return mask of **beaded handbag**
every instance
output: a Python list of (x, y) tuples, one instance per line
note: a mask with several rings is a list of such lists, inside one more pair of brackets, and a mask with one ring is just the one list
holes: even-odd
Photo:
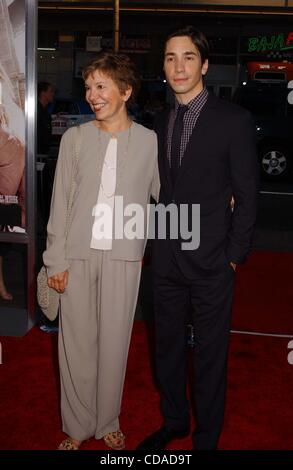
[[(37, 297), (38, 303), (42, 311), (47, 318), (51, 321), (55, 320), (58, 314), (60, 302), (60, 295), (55, 289), (48, 287), (48, 279), (47, 270), (45, 266), (43, 265), (38, 274), (37, 279)], [(71, 182), (69, 198), (67, 206), (66, 223), (66, 240), (68, 234), (70, 218), (74, 194), (75, 188), (75, 176), (77, 168), (79, 153), (80, 148), (81, 132), (80, 126), (77, 126), (77, 133), (75, 149), (75, 169), (72, 173), (72, 177)]]

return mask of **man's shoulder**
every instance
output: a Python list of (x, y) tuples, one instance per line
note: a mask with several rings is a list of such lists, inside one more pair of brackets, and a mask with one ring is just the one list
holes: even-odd
[(211, 108), (214, 108), (219, 114), (220, 112), (222, 116), (226, 116), (232, 118), (232, 119), (239, 118), (241, 119), (250, 118), (251, 116), (250, 112), (244, 108), (230, 101), (217, 97), (213, 94), (211, 94), (210, 93), (208, 102)]

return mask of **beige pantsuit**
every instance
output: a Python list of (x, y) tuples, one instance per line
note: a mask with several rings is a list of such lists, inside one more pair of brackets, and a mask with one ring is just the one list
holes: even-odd
[(140, 280), (141, 262), (110, 260), (110, 251), (91, 250), (90, 260), (72, 260), (70, 264), (68, 287), (62, 296), (59, 337), (59, 355), (61, 379), (61, 407), (63, 431), (73, 438), (84, 440), (94, 436), (98, 439), (108, 433), (119, 429), (119, 415), (130, 339)]
[[(105, 154), (111, 137), (110, 133), (99, 131), (92, 121), (80, 126), (80, 146), (76, 127), (69, 128), (62, 137), (55, 176), (48, 230), (47, 249), (43, 255), (48, 276), (69, 270), (69, 284), (62, 295), (59, 336), (59, 359), (61, 382), (61, 407), (64, 432), (74, 439), (83, 440), (93, 436), (100, 438), (110, 432), (118, 430), (121, 399), (129, 344), (140, 279), (141, 263), (146, 243), (146, 222), (144, 237), (131, 239), (123, 234), (122, 238), (113, 236), (111, 251), (94, 250), (90, 248), (94, 220), (93, 209), (97, 202)], [(123, 209), (134, 203), (142, 206), (145, 222), (147, 221), (147, 206), (151, 195), (157, 200), (160, 187), (157, 160), (157, 142), (155, 133), (134, 122), (131, 128), (118, 133), (117, 167), (115, 196), (123, 199)], [(75, 182), (74, 196), (70, 213), (70, 223), (66, 237), (67, 207), (73, 174)], [(119, 205), (115, 198), (114, 214), (119, 214)], [(75, 153), (78, 152), (78, 163), (75, 167)], [(125, 216), (124, 223), (130, 218)]]

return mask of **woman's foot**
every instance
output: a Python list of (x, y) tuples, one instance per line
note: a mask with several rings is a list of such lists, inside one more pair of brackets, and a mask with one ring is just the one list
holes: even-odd
[(58, 447), (58, 450), (79, 450), (79, 449), (81, 445), (82, 441), (80, 441), (69, 437), (62, 441)]
[(0, 290), (0, 297), (4, 300), (13, 300), (13, 296), (6, 290), (5, 285), (3, 288), (1, 285)]
[(108, 433), (103, 438), (104, 441), (107, 446), (115, 450), (121, 450), (125, 448), (125, 437), (121, 430), (116, 431)]

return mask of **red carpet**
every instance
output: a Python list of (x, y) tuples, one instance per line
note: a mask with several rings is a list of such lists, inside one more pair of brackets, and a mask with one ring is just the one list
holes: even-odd
[[(229, 375), (226, 420), (220, 443), (220, 449), (293, 449), (293, 434), (291, 430), (293, 419), (292, 397), (293, 389), (293, 365), (289, 365), (287, 361), (289, 339), (232, 334), (229, 361)], [(22, 338), (2, 337), (3, 365), (0, 365), (0, 449), (54, 449), (63, 438), (59, 414), (59, 386), (57, 358), (57, 335), (44, 333), (35, 328)], [(293, 253), (276, 253), (254, 252), (246, 265), (238, 269), (232, 328), (255, 331), (293, 334), (293, 291), (292, 287), (293, 271)], [(145, 322), (136, 321), (134, 328), (127, 371), (121, 418), (121, 426), (127, 436), (127, 449), (132, 450), (142, 438), (161, 424), (159, 408), (159, 396), (154, 383), (151, 370), (152, 353), (152, 331), (148, 336)], [(191, 437), (172, 443), (172, 449), (187, 450), (191, 448)], [(101, 441), (92, 440), (84, 445), (84, 449), (107, 449)]]
[(237, 268), (237, 277), (233, 315), (232, 328), (252, 331), (276, 333), (293, 335), (293, 291), (292, 287), (293, 275), (293, 253), (285, 253), (263, 252), (258, 251), (251, 254), (246, 264)]
[[(293, 434), (291, 430), (293, 419), (292, 394), (293, 386), (293, 367), (287, 363), (287, 340), (278, 338), (256, 337), (232, 334), (229, 362), (229, 383), (225, 426), (220, 443), (220, 449), (293, 449)], [(34, 450), (43, 449), (53, 450), (63, 437), (61, 431), (58, 404), (58, 376), (56, 360), (57, 344), (57, 335), (44, 333), (35, 328), (22, 338), (2, 337), (3, 363), (0, 367), (1, 374), (0, 393), (0, 419), (1, 423), (0, 438), (0, 449), (30, 449)], [(127, 449), (132, 450), (143, 437), (161, 423), (159, 408), (159, 397), (152, 378), (149, 356), (147, 332), (145, 323), (137, 321), (135, 324), (129, 359), (121, 418), (121, 427), (127, 435)], [(173, 442), (172, 449), (187, 450), (191, 447), (191, 437)], [(92, 440), (84, 445), (84, 449), (107, 449), (101, 441)]]

